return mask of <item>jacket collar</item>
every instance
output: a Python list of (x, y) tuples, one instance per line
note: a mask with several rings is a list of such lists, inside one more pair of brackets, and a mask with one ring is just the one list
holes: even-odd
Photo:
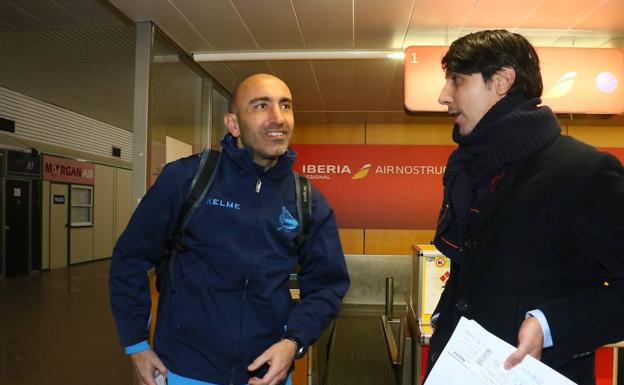
[(258, 178), (263, 177), (279, 180), (283, 178), (291, 172), (297, 153), (289, 147), (286, 153), (279, 157), (277, 163), (263, 174), (258, 169), (259, 167), (253, 161), (253, 151), (249, 148), (237, 148), (236, 139), (229, 133), (222, 139), (221, 144), (224, 154), (235, 164), (236, 168), (241, 175), (253, 175)]

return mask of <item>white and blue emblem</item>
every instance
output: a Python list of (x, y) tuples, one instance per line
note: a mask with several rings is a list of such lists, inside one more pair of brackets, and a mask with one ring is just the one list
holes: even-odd
[(277, 228), (278, 231), (293, 232), (297, 231), (299, 224), (297, 220), (291, 215), (287, 209), (283, 205), (279, 219), (280, 227)]

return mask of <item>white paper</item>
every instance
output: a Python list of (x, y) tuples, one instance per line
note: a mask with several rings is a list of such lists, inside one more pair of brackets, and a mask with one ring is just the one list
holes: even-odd
[(503, 364), (505, 360), (516, 348), (490, 333), (474, 321), (462, 317), (446, 346), (437, 360), (424, 385), (453, 385), (457, 384), (494, 385), (575, 385), (575, 383), (533, 357), (527, 355), (521, 363), (510, 370), (505, 370)]

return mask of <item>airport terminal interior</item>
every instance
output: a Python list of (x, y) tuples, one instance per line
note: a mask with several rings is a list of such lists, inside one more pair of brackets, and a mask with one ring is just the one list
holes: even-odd
[[(552, 104), (563, 132), (624, 160), (624, 0), (383, 0), (0, 0), (0, 330), (0, 385), (133, 385), (139, 383), (120, 343), (110, 307), (108, 280), (112, 250), (136, 206), (168, 162), (211, 148), (216, 149), (227, 131), (223, 121), (238, 83), (254, 73), (268, 73), (283, 79), (292, 91), (295, 127), (291, 144), (299, 155), (297, 166), (327, 196), (335, 210), (351, 283), (340, 313), (304, 358), (297, 361), (292, 385), (420, 385), (425, 367), (432, 304), (422, 290), (441, 290), (451, 263), (431, 246), (442, 195), (442, 177), (447, 158), (456, 145), (451, 136), (453, 121), (437, 100), (445, 79), (439, 60), (453, 40), (478, 30), (503, 28), (525, 35), (542, 57), (545, 104)], [(600, 347), (596, 360), (596, 385), (624, 385), (624, 352), (621, 345)], [(597, 75), (594, 89), (584, 89), (584, 71)], [(437, 266), (435, 286), (430, 286), (432, 263)]]

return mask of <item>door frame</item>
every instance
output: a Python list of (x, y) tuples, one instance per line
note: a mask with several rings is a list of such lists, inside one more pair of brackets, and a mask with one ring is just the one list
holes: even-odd
[(6, 271), (8, 263), (7, 258), (6, 228), (8, 209), (6, 200), (7, 188), (7, 181), (14, 181), (25, 182), (27, 185), (27, 194), (23, 197), (27, 203), (27, 218), (26, 216), (27, 223), (26, 227), (27, 235), (27, 269), (26, 274), (30, 274), (32, 271), (32, 261), (33, 257), (32, 252), (32, 231), (33, 233), (32, 224), (33, 205), (32, 202), (32, 190), (33, 180), (29, 178), (23, 178), (12, 176), (3, 176), (3, 205), (3, 213), (4, 217), (3, 226), (5, 226), (3, 230), (4, 237), (3, 248), (4, 262), (3, 273), (6, 278)]
[[(5, 219), (5, 214), (6, 210), (5, 205), (5, 194), (6, 187), (5, 178), (3, 175), (0, 179), (0, 280), (6, 278), (6, 257), (5, 226), (6, 226)], [(0, 166), (2, 163), (0, 160)]]
[(52, 198), (54, 194), (53, 191), (53, 186), (56, 185), (67, 186), (67, 193), (65, 203), (66, 207), (65, 214), (66, 222), (64, 225), (66, 229), (66, 256), (65, 254), (66, 267), (70, 267), (70, 233), (71, 221), (70, 217), (71, 213), (71, 183), (54, 181), (49, 181), (49, 193), (47, 198), (49, 203), (48, 206), (48, 217), (47, 230), (49, 239), (48, 244), (49, 249), (48, 256), (48, 269), (52, 271), (52, 235), (51, 231), (52, 227), (52, 208), (54, 204)]

